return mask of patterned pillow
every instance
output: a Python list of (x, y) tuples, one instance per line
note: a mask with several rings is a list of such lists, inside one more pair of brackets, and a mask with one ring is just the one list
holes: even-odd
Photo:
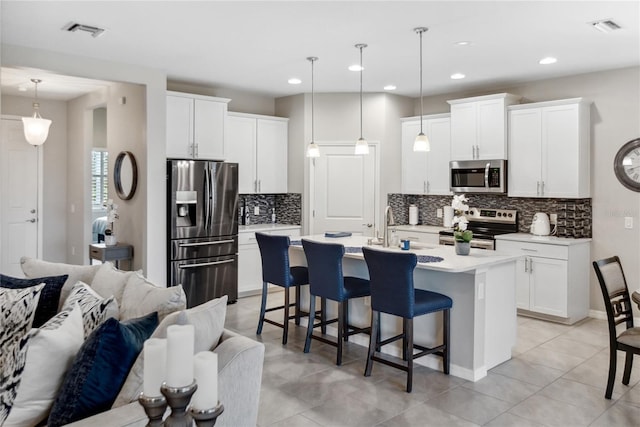
[(26, 352), (22, 351), (23, 345), (22, 341), (31, 328), (38, 300), (44, 284), (22, 289), (15, 289), (0, 288), (0, 424), (1, 426), (8, 415), (16, 395), (16, 389), (20, 382), (21, 377), (26, 357)]
[(99, 326), (107, 319), (111, 317), (118, 318), (119, 314), (118, 305), (113, 296), (104, 299), (86, 284), (82, 282), (78, 282), (73, 288), (63, 307), (62, 311), (70, 311), (74, 303), (78, 303), (83, 313), (83, 321), (85, 333), (85, 339)]
[(16, 278), (0, 274), (0, 287), (6, 288), (19, 289), (34, 286), (42, 283), (46, 284), (41, 293), (33, 322), (33, 327), (37, 328), (41, 326), (51, 318), (57, 314), (58, 310), (61, 290), (68, 277), (67, 275), (45, 277), (30, 279)]
[(148, 282), (144, 276), (138, 272), (130, 276), (124, 289), (120, 311), (120, 320), (126, 320), (139, 317), (153, 312), (157, 312), (160, 320), (172, 312), (182, 310), (186, 308), (186, 297), (183, 289), (181, 285), (169, 287), (160, 287)]

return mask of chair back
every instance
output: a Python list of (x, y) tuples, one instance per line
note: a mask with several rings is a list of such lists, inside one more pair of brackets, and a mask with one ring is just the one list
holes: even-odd
[(345, 250), (343, 244), (327, 243), (323, 243), (302, 239), (302, 243), (307, 261), (309, 276), (310, 294), (342, 302), (345, 298), (344, 279), (342, 267), (342, 260)]
[(406, 318), (413, 318), (415, 301), (413, 274), (418, 259), (414, 253), (385, 251), (363, 247), (363, 252), (369, 272), (371, 291), (371, 304), (372, 310), (392, 314)]
[(633, 327), (633, 318), (632, 307), (625, 276), (618, 256), (612, 257), (592, 262), (599, 282), (603, 297), (607, 314), (610, 338), (613, 342), (617, 337), (616, 325), (626, 323), (626, 329)]
[(288, 248), (289, 250), (290, 240), (288, 236), (282, 236), (272, 235), (256, 232), (256, 238), (260, 251), (262, 263), (262, 273), (263, 281), (288, 288), (291, 284), (291, 277)]

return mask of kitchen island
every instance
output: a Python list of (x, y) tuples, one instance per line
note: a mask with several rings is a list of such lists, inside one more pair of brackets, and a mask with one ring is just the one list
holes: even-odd
[[(414, 283), (416, 288), (439, 292), (452, 298), (450, 347), (451, 351), (450, 374), (472, 381), (476, 381), (486, 376), (489, 369), (511, 358), (512, 347), (516, 344), (517, 327), (515, 290), (516, 262), (520, 255), (512, 255), (489, 250), (472, 249), (469, 256), (457, 256), (453, 246), (417, 245), (409, 250), (430, 260), (442, 260), (431, 262), (419, 262), (414, 272)], [(367, 238), (360, 236), (333, 238), (318, 235), (301, 237), (310, 240), (343, 244), (347, 250), (343, 259), (343, 275), (368, 278), (368, 270), (360, 248), (367, 244)], [(414, 339), (416, 343), (430, 347), (442, 342), (441, 315), (427, 315), (414, 318)], [(370, 324), (370, 302), (368, 297), (349, 301), (350, 324), (363, 327)], [(382, 314), (382, 339), (397, 334), (401, 329), (401, 319)], [(291, 265), (306, 265), (306, 259), (300, 241), (292, 241), (290, 252)], [(427, 356), (414, 360), (419, 364), (441, 370), (441, 357)], [(368, 346), (368, 336), (360, 334), (349, 338), (354, 342)], [(383, 351), (398, 356), (401, 347), (384, 346)], [(309, 295), (307, 287), (303, 287), (303, 305), (308, 308)], [(335, 317), (338, 307), (330, 303), (328, 307), (329, 317)], [(328, 326), (328, 333), (336, 335), (336, 330)], [(393, 251), (401, 249), (386, 248)], [(373, 246), (382, 249), (378, 244)]]

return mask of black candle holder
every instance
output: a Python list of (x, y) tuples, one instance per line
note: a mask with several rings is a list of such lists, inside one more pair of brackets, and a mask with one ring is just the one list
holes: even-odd
[(138, 400), (141, 405), (142, 405), (149, 420), (147, 427), (163, 427), (163, 416), (166, 410), (167, 402), (164, 396), (160, 396), (150, 397), (144, 395), (144, 393), (140, 393)]
[(189, 411), (193, 418), (197, 427), (213, 427), (217, 420), (224, 410), (224, 406), (218, 402), (218, 404), (216, 407), (202, 410), (194, 409), (192, 406)]
[(171, 413), (167, 419), (163, 422), (165, 427), (191, 427), (193, 420), (191, 415), (187, 410), (191, 397), (198, 387), (194, 380), (190, 385), (181, 387), (170, 387), (164, 382), (161, 387), (161, 391), (171, 409)]

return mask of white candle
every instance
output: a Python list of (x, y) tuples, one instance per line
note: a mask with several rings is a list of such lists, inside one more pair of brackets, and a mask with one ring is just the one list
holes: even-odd
[(167, 339), (152, 338), (145, 341), (144, 346), (143, 388), (144, 396), (151, 397), (161, 396), (160, 388), (162, 383), (165, 379), (166, 369), (166, 361)]
[(192, 405), (194, 409), (201, 410), (213, 408), (217, 406), (218, 402), (218, 387), (217, 383), (218, 371), (218, 359), (217, 354), (209, 351), (198, 352), (194, 357), (194, 367), (195, 377), (197, 384), (197, 389), (192, 398)]
[(166, 382), (169, 387), (182, 387), (190, 385), (193, 381), (194, 377), (193, 359), (194, 349), (194, 325), (172, 325), (167, 328), (167, 348), (166, 371)]

